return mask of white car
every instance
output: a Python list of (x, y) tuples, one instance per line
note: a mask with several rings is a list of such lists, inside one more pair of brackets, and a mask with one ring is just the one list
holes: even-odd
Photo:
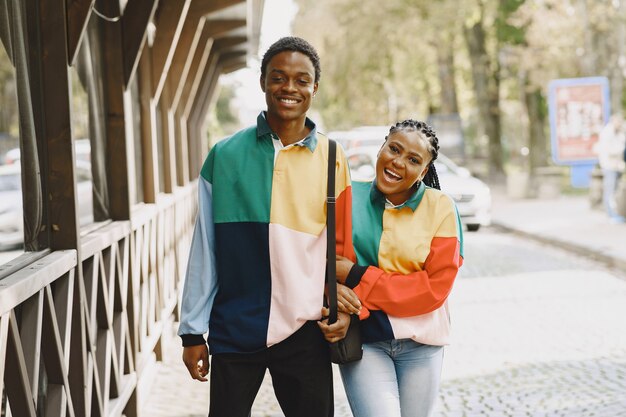
[[(7, 165), (0, 165), (0, 251), (14, 250), (24, 246), (24, 230), (21, 166), (19, 160)], [(91, 167), (89, 163), (79, 160), (76, 164), (77, 185), (79, 217), (80, 225), (88, 224), (93, 222)]]
[[(467, 169), (459, 166), (440, 152), (435, 163), (442, 191), (450, 195), (456, 203), (463, 223), (469, 231), (478, 231), (481, 226), (488, 226), (491, 222), (491, 195), (489, 187), (483, 182), (477, 178), (473, 177)], [(353, 181), (371, 181), (375, 176), (375, 169), (377, 156), (380, 146), (365, 146), (348, 149), (346, 153)]]

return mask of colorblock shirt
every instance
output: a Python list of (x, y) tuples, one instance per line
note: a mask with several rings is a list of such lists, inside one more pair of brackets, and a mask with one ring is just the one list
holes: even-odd
[(353, 237), (357, 263), (350, 272), (346, 284), (355, 291), (362, 303), (361, 320), (363, 342), (410, 338), (420, 343), (432, 345), (443, 345), (448, 343), (450, 326), (447, 298), (451, 290), (459, 268), (463, 261), (463, 243), (461, 223), (456, 207), (452, 199), (441, 191), (428, 187), (421, 183), (416, 192), (402, 205), (392, 207), (386, 204), (385, 197), (376, 187), (375, 183), (355, 182), (353, 186)]
[[(310, 134), (302, 141), (285, 147), (273, 146), (277, 138), (261, 112), (255, 126), (241, 131), (215, 145), (204, 162), (198, 182), (199, 205), (183, 292), (179, 333), (185, 346), (204, 344), (203, 334), (207, 333), (210, 353), (256, 352), (282, 341), (299, 329), (307, 320), (320, 320), (324, 297), (326, 258), (326, 210), (328, 138), (317, 132), (314, 122), (306, 119)], [(337, 253), (354, 260), (351, 231), (351, 188), (348, 167), (342, 150), (338, 146), (336, 169), (336, 231)]]

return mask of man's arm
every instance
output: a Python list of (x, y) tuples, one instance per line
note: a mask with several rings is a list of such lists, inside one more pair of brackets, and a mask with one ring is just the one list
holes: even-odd
[[(184, 347), (183, 360), (193, 378), (202, 381), (206, 381), (205, 377), (208, 372), (209, 367), (207, 346), (203, 335), (207, 333), (210, 314), (217, 288), (217, 280), (215, 260), (215, 239), (212, 206), (212, 185), (206, 177), (202, 174), (198, 180), (198, 211), (192, 239), (181, 304), (181, 317), (178, 334), (181, 338)], [(210, 171), (205, 169), (212, 160), (213, 152), (211, 152), (203, 169), (203, 173)]]
[(199, 196), (198, 213), (194, 229), (184, 286), (181, 305), (181, 318), (178, 333), (182, 340), (184, 346), (191, 346), (205, 343), (203, 334), (207, 332), (210, 313), (217, 287), (214, 247), (214, 229), (212, 217), (211, 192), (211, 184), (201, 176), (198, 185), (198, 192)]

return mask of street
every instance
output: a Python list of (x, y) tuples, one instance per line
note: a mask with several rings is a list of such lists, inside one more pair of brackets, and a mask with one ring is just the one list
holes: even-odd
[[(445, 355), (441, 392), (435, 417), (485, 416), (588, 416), (614, 417), (626, 415), (626, 294), (626, 280), (623, 272), (612, 271), (597, 262), (486, 227), (477, 233), (465, 233), (465, 262), (450, 299), (454, 338)], [(206, 416), (208, 385), (190, 381), (180, 359), (180, 348), (176, 339), (160, 370), (142, 415), (158, 417)], [(252, 411), (252, 417), (275, 417), (282, 416), (271, 389), (271, 380), (267, 375)], [(339, 376), (335, 373), (336, 417), (351, 417)]]

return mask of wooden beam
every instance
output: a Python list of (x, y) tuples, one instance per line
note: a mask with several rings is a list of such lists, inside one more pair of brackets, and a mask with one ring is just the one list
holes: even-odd
[(163, 146), (164, 182), (163, 187), (165, 193), (172, 193), (176, 186), (176, 159), (175, 136), (174, 115), (167, 103), (171, 101), (169, 88), (169, 84), (165, 84), (160, 102), (161, 112), (160, 111), (163, 139)]
[(247, 52), (241, 52), (242, 56), (237, 59), (234, 58), (221, 64), (221, 74), (227, 74), (238, 70), (246, 67), (247, 63), (246, 60)]
[(199, 46), (196, 50), (180, 99), (179, 106), (182, 110), (183, 115), (187, 117), (189, 113), (189, 108), (188, 104), (190, 97), (194, 97), (203, 72), (206, 65), (213, 46), (213, 38), (211, 38), (207, 26), (205, 26), (200, 41)]
[(165, 82), (169, 85), (170, 93), (170, 101), (168, 105), (171, 109), (176, 109), (186, 79), (203, 31), (206, 20), (198, 17), (190, 13), (188, 13), (167, 77)]
[(143, 178), (143, 188), (144, 202), (149, 203), (156, 203), (156, 199), (159, 192), (158, 148), (157, 141), (156, 116), (156, 109), (152, 94), (151, 50), (146, 48), (142, 54), (139, 64), (139, 76), (138, 80), (139, 84), (141, 123), (141, 147)]
[(153, 17), (157, 7), (157, 0), (133, 0), (128, 2), (121, 20), (122, 24), (122, 43), (124, 59), (124, 85), (127, 87), (137, 67), (143, 46), (146, 41), (148, 24)]
[(189, 117), (196, 96), (201, 82), (204, 76), (209, 52), (217, 59), (219, 55), (238, 45), (247, 41), (246, 36), (233, 36), (220, 38), (214, 41), (212, 45), (207, 44), (207, 48), (204, 52), (205, 55), (194, 57), (194, 65), (198, 58), (197, 67), (193, 66), (182, 94), (180, 106), (182, 104), (183, 113), (185, 117)]
[(50, 246), (51, 250), (68, 249), (78, 249), (79, 233), (77, 209), (76, 180), (74, 161), (74, 149), (71, 132), (72, 128), (70, 112), (70, 92), (67, 41), (64, 30), (59, 29), (66, 27), (65, 0), (28, 0), (32, 4), (38, 4), (38, 13), (29, 15), (29, 20), (38, 23), (39, 36), (31, 45), (32, 50), (31, 59), (39, 62), (31, 75), (39, 80), (32, 91), (33, 105), (38, 109), (35, 113), (39, 127), (37, 132), (39, 141), (43, 142), (43, 167), (44, 176), (47, 180), (47, 195), (50, 235)]
[(174, 114), (175, 146), (176, 146), (176, 161), (177, 159), (176, 170), (177, 184), (180, 186), (184, 186), (189, 183), (189, 159), (187, 135), (187, 124), (182, 114), (182, 110), (176, 110)]
[[(130, 203), (128, 157), (126, 143), (126, 125), (131, 125), (133, 121), (126, 117), (124, 103), (124, 60), (122, 48), (122, 29), (120, 23), (108, 22), (103, 22), (103, 37), (102, 41), (103, 49), (103, 59), (107, 69), (103, 72), (105, 101), (106, 105), (105, 113), (107, 153), (107, 177), (110, 204), (109, 211), (112, 220), (130, 220)], [(121, 12), (118, 1), (98, 0), (97, 6), (99, 11), (109, 16), (118, 16)]]
[(234, 5), (245, 2), (245, 0), (213, 0), (209, 1), (203, 0), (204, 1), (194, 0), (191, 11), (194, 15), (200, 15), (205, 16), (209, 14)]
[(152, 60), (153, 97), (158, 101), (165, 83), (166, 77), (176, 49), (177, 44), (184, 25), (191, 0), (161, 0), (157, 9), (155, 17), (156, 25), (156, 34), (152, 50)]
[(190, 126), (194, 126), (194, 124), (201, 124), (207, 112), (211, 102), (214, 100), (214, 90), (220, 75), (245, 66), (247, 53), (244, 51), (234, 51), (212, 57), (212, 63), (205, 69), (198, 93), (195, 98), (189, 120)]
[(198, 94), (196, 95), (190, 116), (187, 121), (187, 126), (190, 154), (199, 156), (190, 160), (190, 177), (197, 176), (201, 168), (202, 158), (208, 150), (203, 137), (202, 127), (211, 103), (215, 101), (215, 88), (221, 74), (225, 72), (225, 68), (232, 67), (236, 65), (240, 67), (246, 64), (247, 51), (236, 51), (223, 54), (215, 54), (206, 68), (201, 83)]
[[(189, 117), (193, 109), (193, 103), (198, 94), (194, 94), (194, 96), (191, 96), (188, 101), (188, 106), (190, 114), (184, 114), (184, 131), (187, 133), (186, 140), (190, 155), (195, 155), (195, 158), (189, 158), (188, 170), (190, 178), (195, 178), (199, 172), (201, 161), (204, 155), (200, 150), (201, 148), (201, 136), (200, 129), (195, 121), (192, 121)], [(199, 74), (198, 88), (201, 87), (203, 81), (207, 78), (207, 74), (214, 74), (217, 68), (220, 54), (218, 50), (214, 50), (211, 54), (209, 61), (204, 70), (203, 73)]]
[(209, 27), (210, 32), (211, 36), (215, 38), (230, 31), (241, 28), (246, 26), (247, 22), (245, 19), (207, 19), (206, 23)]
[(68, 57), (68, 64), (72, 66), (75, 60), (79, 44), (89, 21), (95, 0), (66, 0), (67, 25)]
[[(201, 44), (200, 39), (203, 35), (210, 39), (238, 28), (245, 27), (246, 23), (245, 19), (234, 19), (206, 20), (196, 12), (189, 11), (171, 67), (169, 72), (167, 81), (170, 85), (171, 97), (170, 107), (176, 109), (182, 94), (197, 47)], [(208, 28), (205, 29), (205, 24)]]

